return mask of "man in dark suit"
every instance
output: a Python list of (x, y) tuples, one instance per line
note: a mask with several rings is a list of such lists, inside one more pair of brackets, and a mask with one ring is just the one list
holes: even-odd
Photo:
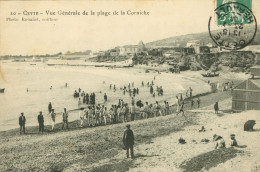
[(51, 114), (52, 109), (52, 105), (50, 101), (48, 107), (49, 114), (50, 112)]
[(24, 134), (25, 132), (25, 127), (26, 119), (23, 113), (21, 113), (21, 116), (19, 118), (20, 132), (21, 135), (22, 132), (22, 130)]
[(126, 125), (127, 129), (128, 130), (125, 130), (123, 137), (123, 143), (126, 149), (127, 158), (129, 158), (129, 148), (131, 152), (131, 158), (134, 158), (134, 150), (133, 152), (134, 138), (133, 132), (130, 128), (130, 125), (128, 124)]
[(39, 130), (39, 132), (43, 132), (44, 130), (44, 118), (41, 111), (40, 112), (38, 116)]

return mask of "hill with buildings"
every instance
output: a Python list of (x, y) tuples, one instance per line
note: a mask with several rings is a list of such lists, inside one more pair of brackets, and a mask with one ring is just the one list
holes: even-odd
[[(184, 35), (176, 36), (171, 37), (159, 40), (154, 41), (147, 43), (146, 44), (147, 47), (155, 47), (166, 46), (170, 46), (185, 47), (190, 41), (190, 43), (195, 42), (199, 43), (201, 45), (205, 45), (210, 44), (215, 45), (215, 44), (209, 35), (209, 32), (203, 32), (201, 33), (197, 33)], [(260, 28), (258, 25), (257, 30), (257, 32), (255, 37), (251, 44), (252, 45), (260, 45)], [(245, 28), (245, 32), (252, 32), (252, 27)], [(213, 32), (217, 32), (222, 30), (217, 30)]]

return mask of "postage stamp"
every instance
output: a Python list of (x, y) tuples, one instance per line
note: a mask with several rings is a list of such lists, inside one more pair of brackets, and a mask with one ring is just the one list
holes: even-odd
[(214, 16), (209, 19), (208, 27), (209, 33), (213, 41), (220, 47), (227, 50), (236, 50), (244, 48), (252, 42), (256, 34), (257, 30), (257, 22), (255, 17), (252, 11), (252, 0), (217, 0), (216, 3), (217, 7), (214, 11)]

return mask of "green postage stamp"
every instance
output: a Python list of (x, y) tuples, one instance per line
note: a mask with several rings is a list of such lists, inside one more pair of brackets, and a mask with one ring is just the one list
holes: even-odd
[(208, 25), (209, 32), (210, 36), (215, 43), (221, 48), (228, 50), (238, 50), (243, 48), (250, 44), (253, 40), (256, 34), (257, 28), (257, 22), (255, 17), (252, 11), (252, 0), (216, 0), (216, 7), (213, 17), (210, 17)]

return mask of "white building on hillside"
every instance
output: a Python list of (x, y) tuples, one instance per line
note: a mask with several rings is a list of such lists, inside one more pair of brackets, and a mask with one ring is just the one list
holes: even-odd
[(141, 40), (138, 45), (127, 45), (120, 47), (120, 54), (123, 55), (129, 54), (133, 54), (144, 51), (145, 49), (146, 51), (146, 48), (143, 42)]

